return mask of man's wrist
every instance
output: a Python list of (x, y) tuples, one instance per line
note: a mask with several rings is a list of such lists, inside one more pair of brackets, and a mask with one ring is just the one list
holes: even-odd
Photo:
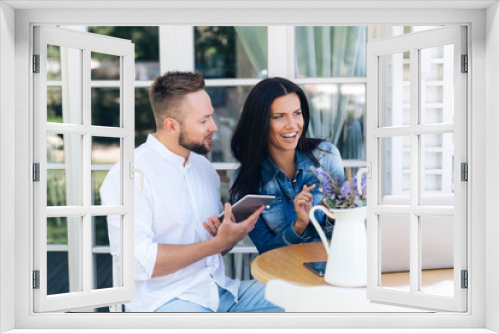
[(220, 240), (220, 238), (215, 237), (208, 241), (210, 244), (214, 254), (221, 253), (227, 250), (228, 246)]

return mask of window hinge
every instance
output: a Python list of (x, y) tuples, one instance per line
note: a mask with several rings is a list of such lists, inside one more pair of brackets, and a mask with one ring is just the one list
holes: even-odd
[(40, 73), (40, 55), (36, 54), (34, 55), (33, 56), (33, 73)]
[(39, 182), (40, 180), (40, 164), (38, 163), (34, 163), (33, 166), (33, 181), (35, 182)]
[(461, 55), (461, 73), (468, 73), (468, 56), (466, 55)]
[(468, 164), (466, 163), (461, 163), (461, 181), (468, 181)]
[(462, 270), (461, 273), (461, 288), (463, 289), (467, 289), (468, 287), (468, 271), (466, 270)]
[(34, 270), (33, 273), (33, 289), (40, 289), (40, 271), (38, 270)]

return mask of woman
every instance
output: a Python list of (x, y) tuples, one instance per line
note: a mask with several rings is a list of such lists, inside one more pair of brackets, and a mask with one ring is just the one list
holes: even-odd
[[(319, 187), (319, 182), (313, 169), (320, 166), (334, 177), (344, 177), (343, 164), (338, 150), (334, 145), (320, 139), (306, 138), (309, 121), (309, 108), (307, 99), (301, 87), (286, 79), (277, 77), (263, 80), (252, 89), (245, 102), (242, 113), (231, 141), (231, 147), (234, 157), (242, 164), (232, 176), (231, 199), (233, 203), (247, 194), (268, 194), (276, 196), (275, 200), (264, 210), (254, 228), (249, 235), (260, 253), (290, 244), (304, 243), (319, 240), (319, 236), (309, 220), (309, 210), (323, 199)], [(316, 217), (327, 234), (331, 234), (332, 226), (324, 213), (317, 212)]]

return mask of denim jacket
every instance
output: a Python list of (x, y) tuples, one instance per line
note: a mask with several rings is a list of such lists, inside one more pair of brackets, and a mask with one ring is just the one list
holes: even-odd
[[(319, 241), (319, 236), (311, 222), (307, 227), (302, 236), (297, 235), (292, 225), (297, 218), (293, 201), (296, 196), (302, 189), (304, 185), (316, 184), (315, 188), (311, 190), (313, 197), (313, 206), (318, 204), (324, 197), (320, 192), (320, 184), (313, 170), (315, 166), (305, 153), (297, 151), (296, 156), (297, 166), (295, 176), (291, 179), (278, 169), (269, 156), (260, 161), (263, 181), (263, 187), (257, 193), (267, 195), (275, 195), (275, 198), (263, 212), (259, 218), (254, 229), (248, 234), (260, 253), (288, 245)], [(334, 179), (338, 176), (344, 176), (343, 164), (339, 151), (332, 143), (323, 142), (312, 152), (324, 170), (329, 172)], [(317, 211), (315, 216), (329, 239), (333, 227), (324, 213)], [(231, 185), (233, 183), (240, 169), (233, 172)]]

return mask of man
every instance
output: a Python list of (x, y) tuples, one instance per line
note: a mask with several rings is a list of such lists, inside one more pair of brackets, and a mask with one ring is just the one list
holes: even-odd
[[(139, 195), (139, 181), (135, 182), (135, 297), (125, 310), (132, 312), (270, 312), (282, 311), (264, 299), (264, 286), (256, 281), (243, 281), (233, 280), (225, 276), (224, 264), (221, 253), (227, 252), (253, 228), (263, 208), (259, 209), (243, 222), (234, 222), (230, 205), (226, 202), (224, 222), (220, 222), (216, 216), (220, 211), (220, 178), (207, 159), (201, 155), (209, 152), (212, 146), (213, 134), (218, 129), (212, 117), (214, 112), (209, 96), (204, 90), (205, 84), (200, 73), (180, 72), (171, 72), (156, 78), (150, 89), (150, 100), (156, 121), (157, 133), (149, 135), (146, 142), (135, 150), (135, 166), (144, 172), (144, 191)], [(104, 206), (119, 204), (119, 165), (111, 169), (100, 190)], [(119, 256), (120, 222), (118, 216), (108, 216), (108, 223), (111, 251), (114, 256)], [(211, 234), (208, 230), (217, 232)]]

